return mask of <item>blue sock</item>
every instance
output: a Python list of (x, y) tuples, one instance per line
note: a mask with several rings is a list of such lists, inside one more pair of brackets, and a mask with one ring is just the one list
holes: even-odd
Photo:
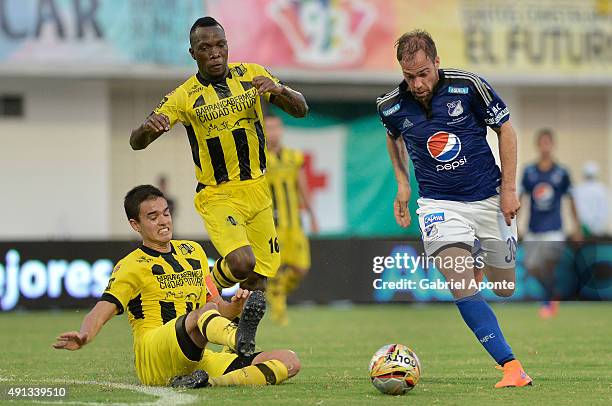
[(482, 345), (498, 364), (503, 366), (505, 363), (515, 359), (511, 349), (507, 343), (502, 333), (495, 315), (493, 311), (478, 291), (476, 294), (459, 299), (455, 302), (465, 322), (474, 333)]

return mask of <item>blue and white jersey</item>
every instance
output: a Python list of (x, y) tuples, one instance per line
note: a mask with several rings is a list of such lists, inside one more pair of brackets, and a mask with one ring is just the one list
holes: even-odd
[(423, 107), (412, 95), (407, 85), (404, 81), (394, 90), (378, 98), (377, 109), (388, 134), (395, 139), (402, 137), (414, 166), (416, 178), (419, 184), (419, 196), (426, 198), (459, 201), (477, 201), (486, 199), (497, 194), (497, 188), (500, 184), (501, 173), (486, 139), (487, 127), (498, 128), (509, 119), (509, 109), (486, 81), (472, 73), (453, 69), (440, 69), (439, 74), (439, 81), (434, 89), (429, 108)]
[(528, 193), (530, 196), (530, 209), (529, 232), (538, 233), (562, 230), (561, 205), (562, 197), (566, 194), (570, 193), (571, 183), (570, 177), (568, 171), (564, 168), (556, 164), (549, 170), (544, 172), (539, 169), (536, 163), (527, 167), (524, 172), (521, 183), (522, 193)]

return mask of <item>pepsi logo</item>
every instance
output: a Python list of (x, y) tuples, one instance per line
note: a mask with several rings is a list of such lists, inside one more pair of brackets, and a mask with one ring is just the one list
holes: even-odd
[(533, 192), (533, 197), (536, 202), (541, 203), (545, 203), (550, 201), (553, 199), (554, 191), (552, 187), (549, 183), (545, 182), (540, 182), (534, 187)]
[(439, 131), (430, 137), (427, 141), (427, 147), (428, 151), (433, 158), (440, 162), (448, 162), (454, 160), (459, 154), (461, 150), (461, 143), (459, 138), (455, 134)]

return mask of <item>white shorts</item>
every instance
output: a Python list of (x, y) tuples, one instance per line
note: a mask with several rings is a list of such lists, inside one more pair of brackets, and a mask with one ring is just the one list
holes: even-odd
[(499, 194), (484, 200), (472, 202), (464, 202), (419, 198), (417, 202), (419, 206), (417, 213), (426, 255), (435, 256), (443, 249), (450, 246), (465, 246), (467, 250), (473, 248), (476, 238), (480, 242), (482, 259), (485, 264), (498, 268), (505, 269), (514, 268), (515, 264), (517, 245), (517, 228), (515, 219), (512, 220), (511, 226), (506, 225), (505, 220), (500, 208)]
[(554, 266), (555, 262), (558, 261), (563, 254), (565, 247), (565, 235), (562, 230), (536, 233), (528, 232), (525, 236), (521, 245), (524, 249), (525, 254), (523, 264), (530, 270), (546, 265), (550, 265)]

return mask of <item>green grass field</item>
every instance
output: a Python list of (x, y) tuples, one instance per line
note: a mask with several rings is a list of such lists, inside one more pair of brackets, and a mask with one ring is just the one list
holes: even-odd
[[(124, 316), (111, 320), (92, 344), (77, 352), (52, 350), (51, 345), (57, 333), (78, 328), (84, 312), (46, 312), (0, 314), (1, 336), (0, 386), (5, 390), (9, 386), (68, 386), (69, 396), (51, 403), (86, 404), (229, 404), (254, 405), (285, 404), (291, 405), (454, 404), (489, 405), (495, 402), (519, 404), (612, 404), (612, 305), (601, 303), (575, 303), (562, 306), (558, 318), (541, 322), (536, 316), (536, 304), (510, 304), (494, 306), (508, 340), (535, 382), (533, 387), (496, 390), (493, 386), (500, 376), (491, 360), (462, 321), (453, 305), (376, 305), (345, 308), (316, 307), (291, 309), (291, 325), (283, 329), (264, 319), (258, 335), (258, 342), (262, 349), (292, 348), (301, 356), (302, 370), (297, 377), (277, 387), (218, 388), (183, 391), (149, 388), (139, 386), (134, 371), (129, 326)], [(413, 348), (421, 359), (423, 370), (422, 380), (413, 391), (402, 397), (380, 395), (368, 380), (367, 366), (371, 356), (381, 345), (394, 342), (404, 343)], [(32, 403), (29, 399), (18, 404)]]

